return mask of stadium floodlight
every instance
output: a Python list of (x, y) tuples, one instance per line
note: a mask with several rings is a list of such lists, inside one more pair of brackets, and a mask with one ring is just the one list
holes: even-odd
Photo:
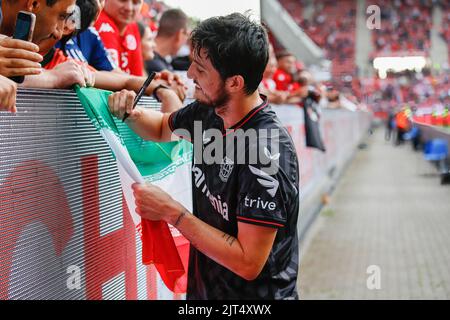
[(396, 72), (400, 72), (406, 70), (414, 70), (419, 73), (426, 65), (427, 61), (424, 56), (398, 56), (396, 57), (378, 57), (374, 59), (373, 63), (373, 67), (378, 70), (378, 74), (381, 79), (386, 79), (388, 71)]

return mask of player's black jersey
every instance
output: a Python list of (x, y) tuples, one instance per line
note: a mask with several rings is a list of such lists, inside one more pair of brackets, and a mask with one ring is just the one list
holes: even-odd
[[(299, 207), (299, 176), (298, 161), (293, 143), (289, 135), (265, 99), (264, 103), (251, 111), (238, 123), (229, 129), (224, 131), (223, 121), (211, 107), (195, 102), (172, 114), (169, 120), (169, 125), (173, 131), (182, 136), (189, 134), (194, 146), (194, 157), (192, 169), (193, 199), (193, 214), (210, 225), (234, 237), (238, 235), (238, 222), (254, 224), (278, 229), (275, 241), (267, 261), (260, 275), (254, 281), (247, 281), (214, 261), (191, 246), (189, 264), (187, 299), (298, 299), (296, 285), (298, 269), (298, 241), (297, 226)], [(211, 135), (211, 129), (216, 129), (223, 141), (222, 155), (218, 150), (218, 136)], [(246, 134), (246, 138), (226, 139), (239, 132)], [(221, 160), (213, 164), (207, 155), (212, 155)], [(202, 128), (194, 127), (194, 122), (201, 123)], [(232, 140), (235, 149), (229, 147)], [(177, 129), (187, 130), (184, 134)]]

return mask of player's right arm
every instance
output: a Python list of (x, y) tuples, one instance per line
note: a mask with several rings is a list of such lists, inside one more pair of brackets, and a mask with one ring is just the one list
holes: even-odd
[[(162, 113), (158, 111), (141, 108), (137, 107), (133, 109), (133, 104), (136, 94), (134, 91), (122, 90), (122, 91), (111, 94), (108, 99), (108, 104), (112, 114), (119, 119), (123, 119), (123, 118), (126, 111), (129, 115), (126, 121), (127, 125), (137, 134), (145, 140), (151, 140), (157, 142), (167, 142), (173, 140), (172, 136), (172, 132), (169, 126), (169, 118), (171, 113)], [(171, 99), (170, 94), (165, 95), (170, 90), (158, 90), (158, 98), (164, 103), (164, 99)]]

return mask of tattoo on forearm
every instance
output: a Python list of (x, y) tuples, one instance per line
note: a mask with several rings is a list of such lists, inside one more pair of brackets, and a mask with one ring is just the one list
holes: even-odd
[(224, 238), (227, 243), (231, 246), (232, 246), (232, 245), (236, 239), (230, 235), (229, 235), (225, 233), (224, 233), (222, 237), (223, 238)]

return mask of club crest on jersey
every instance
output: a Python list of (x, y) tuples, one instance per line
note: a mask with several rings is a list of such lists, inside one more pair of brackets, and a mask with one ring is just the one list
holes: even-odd
[(226, 157), (222, 160), (222, 162), (220, 166), (219, 178), (220, 178), (222, 182), (227, 182), (230, 175), (233, 169), (234, 165), (234, 163), (230, 158)]

